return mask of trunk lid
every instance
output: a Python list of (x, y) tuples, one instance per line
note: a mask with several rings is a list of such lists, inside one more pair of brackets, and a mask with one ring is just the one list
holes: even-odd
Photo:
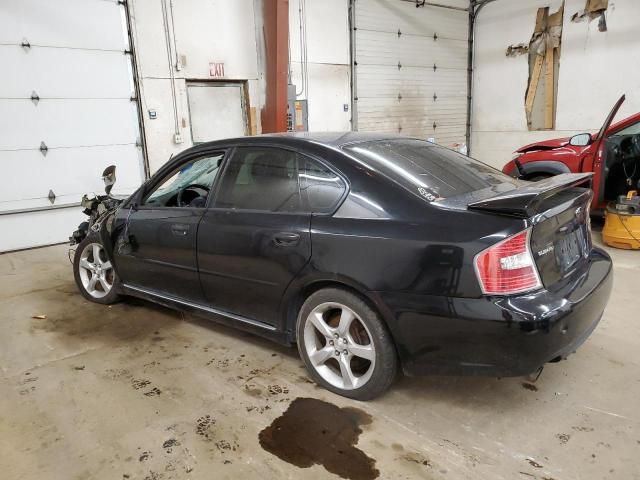
[(567, 279), (586, 268), (590, 252), (592, 248), (589, 209), (593, 194), (589, 187), (593, 173), (583, 174), (563, 174), (538, 182), (533, 182), (524, 186), (467, 204), (467, 209), (526, 219), (531, 226), (530, 249), (544, 287), (548, 289), (560, 286), (563, 280)]
[(592, 248), (591, 229), (589, 213), (592, 194), (591, 190), (574, 188), (558, 193), (555, 198), (550, 198), (545, 206), (549, 208), (540, 214), (534, 223), (531, 236), (530, 248), (543, 284), (548, 289), (552, 289), (554, 285), (560, 285), (561, 281), (587, 268), (589, 254)]

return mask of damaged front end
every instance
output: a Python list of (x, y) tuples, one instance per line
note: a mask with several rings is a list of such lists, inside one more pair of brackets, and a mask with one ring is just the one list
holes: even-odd
[(115, 166), (111, 165), (105, 169), (102, 176), (105, 186), (106, 195), (97, 195), (91, 198), (86, 194), (82, 197), (81, 204), (83, 208), (83, 213), (89, 217), (87, 221), (82, 222), (72, 234), (70, 240), (70, 245), (76, 245), (83, 241), (90, 233), (95, 232), (100, 238), (102, 245), (105, 247), (110, 257), (112, 252), (112, 245), (111, 236), (115, 214), (117, 210), (124, 200), (113, 196), (110, 193), (116, 180), (115, 173)]

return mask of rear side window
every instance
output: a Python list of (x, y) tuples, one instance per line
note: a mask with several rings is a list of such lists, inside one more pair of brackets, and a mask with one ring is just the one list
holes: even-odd
[(301, 166), (300, 179), (301, 189), (307, 201), (307, 210), (313, 213), (331, 213), (337, 206), (345, 191), (346, 186), (342, 178), (321, 163), (311, 158), (301, 155), (299, 157)]
[(255, 210), (275, 212), (299, 212), (302, 207), (296, 153), (287, 150), (276, 148), (252, 147), (237, 148), (224, 172), (219, 192), (214, 206), (224, 208)]
[(391, 139), (348, 145), (342, 148), (350, 154), (363, 161), (374, 169), (378, 170), (407, 189), (429, 201), (434, 201), (483, 189), (497, 184), (512, 183), (513, 179), (487, 165), (456, 152), (428, 142), (415, 139)]

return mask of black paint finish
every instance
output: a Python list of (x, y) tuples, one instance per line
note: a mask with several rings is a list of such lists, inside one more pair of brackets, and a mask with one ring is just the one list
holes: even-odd
[[(148, 288), (165, 294), (199, 302), (204, 300), (200, 283), (197, 265), (196, 242), (198, 227), (205, 209), (189, 208), (150, 208), (144, 207), (136, 211), (131, 211), (128, 234), (135, 239), (135, 248), (128, 254), (120, 254), (116, 251), (116, 262), (118, 274), (129, 284)], [(120, 211), (118, 217), (127, 216), (128, 211)]]
[[(483, 296), (474, 270), (473, 259), (481, 250), (531, 226), (534, 250), (555, 242), (567, 232), (588, 232), (589, 191), (575, 186), (585, 178), (573, 178), (532, 188), (507, 176), (487, 188), (432, 202), (394, 180), (403, 174), (393, 164), (371, 163), (347, 154), (344, 145), (395, 138), (354, 133), (259, 136), (200, 144), (175, 157), (124, 203), (116, 216), (114, 232), (114, 261), (126, 293), (199, 314), (286, 343), (294, 342), (296, 315), (305, 297), (319, 288), (336, 285), (357, 292), (381, 313), (392, 335), (405, 373), (516, 375), (530, 373), (544, 363), (569, 354), (582, 343), (597, 324), (607, 303), (612, 282), (611, 262), (606, 253), (587, 244), (584, 257), (568, 271), (559, 270), (548, 258), (536, 259), (545, 288), (514, 296)], [(341, 177), (348, 189), (334, 212), (319, 214), (308, 212), (270, 212), (213, 207), (219, 179), (212, 186), (207, 208), (136, 208), (145, 192), (185, 161), (226, 149), (225, 163), (238, 146), (286, 148), (323, 162)]]
[(279, 302), (289, 284), (311, 257), (310, 215), (290, 213), (236, 211), (229, 209), (210, 209), (205, 213), (198, 231), (198, 259), (201, 281), (207, 303), (223, 310), (274, 325), (278, 323)]

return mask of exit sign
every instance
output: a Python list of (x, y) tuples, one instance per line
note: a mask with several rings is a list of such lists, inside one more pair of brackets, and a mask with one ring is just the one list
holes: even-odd
[(225, 76), (224, 63), (209, 63), (210, 75), (212, 77), (220, 78)]

